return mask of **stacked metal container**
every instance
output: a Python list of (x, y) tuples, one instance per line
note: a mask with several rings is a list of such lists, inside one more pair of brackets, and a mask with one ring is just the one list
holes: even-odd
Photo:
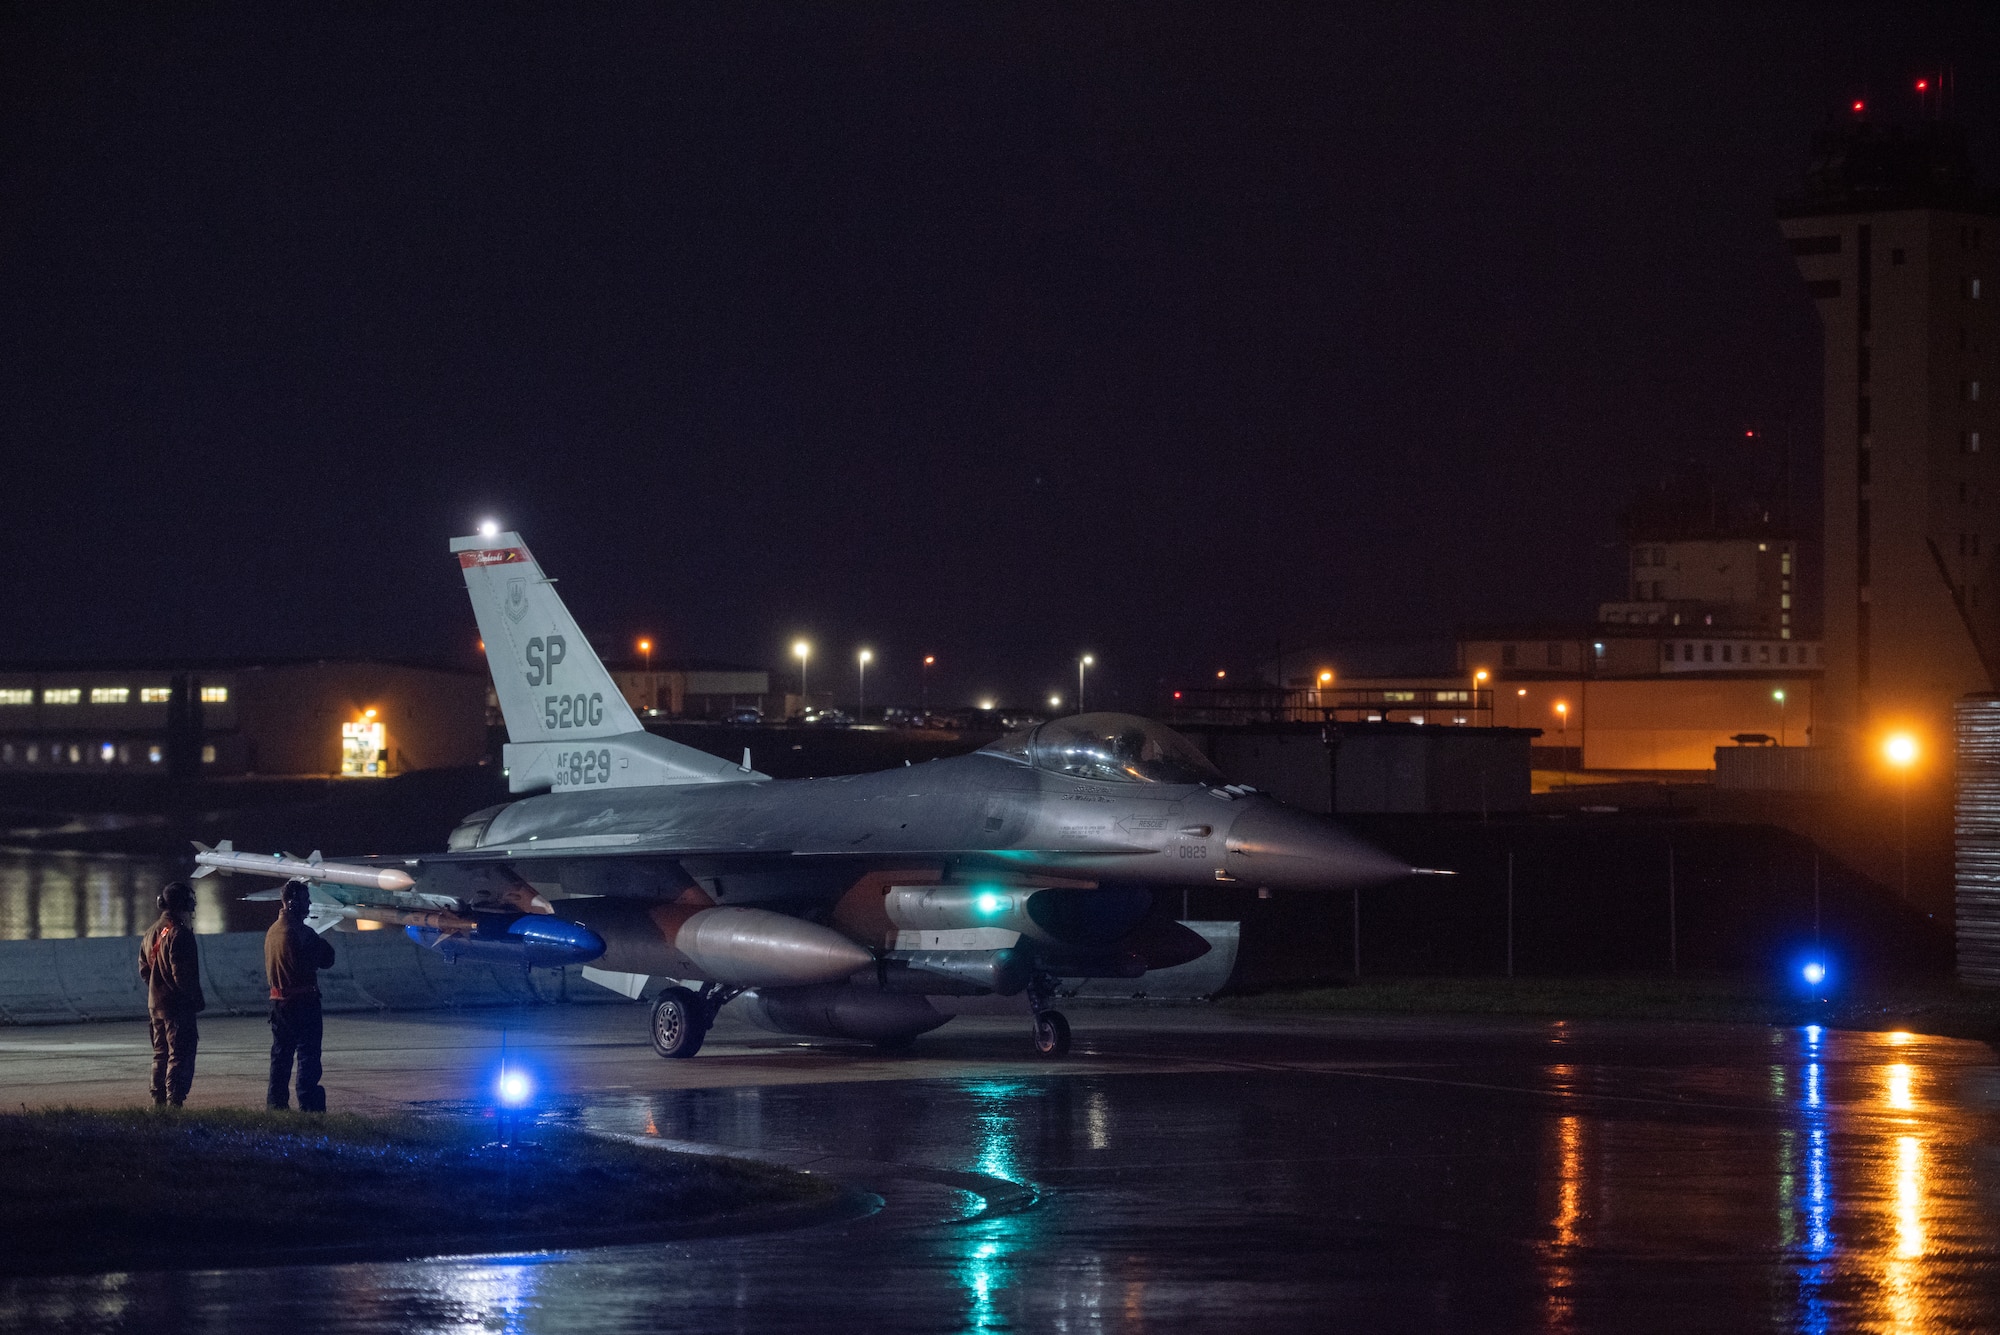
[(1957, 971), (1960, 980), (1969, 985), (2000, 987), (2000, 693), (1965, 696), (1956, 705), (1957, 760), (1956, 765), (1955, 853)]

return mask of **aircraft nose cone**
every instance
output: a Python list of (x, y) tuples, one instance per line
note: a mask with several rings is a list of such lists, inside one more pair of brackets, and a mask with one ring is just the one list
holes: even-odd
[(1226, 841), (1227, 870), (1240, 881), (1281, 888), (1338, 889), (1386, 883), (1411, 874), (1410, 865), (1358, 839), (1323, 817), (1261, 800), (1235, 819)]

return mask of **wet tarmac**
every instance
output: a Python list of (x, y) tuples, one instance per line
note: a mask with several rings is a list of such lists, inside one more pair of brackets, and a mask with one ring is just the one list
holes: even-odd
[[(884, 1061), (865, 1050), (797, 1046), (731, 1029), (707, 1053), (673, 1068), (650, 1057), (624, 1008), (555, 1009), (519, 1023), (514, 1041), (540, 1054), (558, 1113), (605, 1131), (720, 1146), (835, 1173), (880, 1194), (883, 1209), (864, 1218), (790, 1232), (552, 1254), (0, 1282), (0, 1329), (102, 1332), (1832, 1330), (2000, 1329), (2000, 1062), (1981, 1044), (1811, 1029), (1261, 1016), (1205, 1011), (1077, 1011), (1078, 1052), (1067, 1066), (1022, 1061), (1018, 1023), (960, 1022), (923, 1041), (912, 1058)], [(20, 1048), (76, 1041), (108, 1026), (10, 1032), (8, 1051), (28, 1063), (46, 1085), (65, 1057)], [(353, 1064), (441, 1019), (341, 1028)], [(442, 1102), (449, 1080), (404, 1077), (406, 1095)], [(30, 1066), (0, 1062), (0, 1077), (29, 1078)]]

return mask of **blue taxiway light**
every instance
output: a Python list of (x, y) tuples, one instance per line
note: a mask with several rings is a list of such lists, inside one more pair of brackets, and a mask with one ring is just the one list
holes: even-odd
[(1825, 965), (1817, 961), (1813, 961), (1803, 965), (1802, 974), (1806, 982), (1810, 985), (1816, 986), (1825, 980), (1827, 972)]
[(528, 1103), (533, 1094), (533, 1082), (526, 1073), (517, 1069), (510, 1070), (503, 1068), (496, 1083), (496, 1092), (500, 1102), (508, 1107), (521, 1107)]

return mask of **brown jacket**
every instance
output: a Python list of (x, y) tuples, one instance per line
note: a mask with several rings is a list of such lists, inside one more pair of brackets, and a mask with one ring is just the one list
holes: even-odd
[(290, 997), (317, 994), (317, 970), (333, 966), (335, 959), (333, 946), (303, 923), (282, 911), (265, 935), (264, 956), (267, 979), (274, 996)]
[(171, 913), (164, 911), (143, 939), (138, 962), (138, 973), (147, 985), (149, 1014), (163, 1014), (204, 1010), (205, 1000), (199, 976), (199, 948), (191, 924)]

